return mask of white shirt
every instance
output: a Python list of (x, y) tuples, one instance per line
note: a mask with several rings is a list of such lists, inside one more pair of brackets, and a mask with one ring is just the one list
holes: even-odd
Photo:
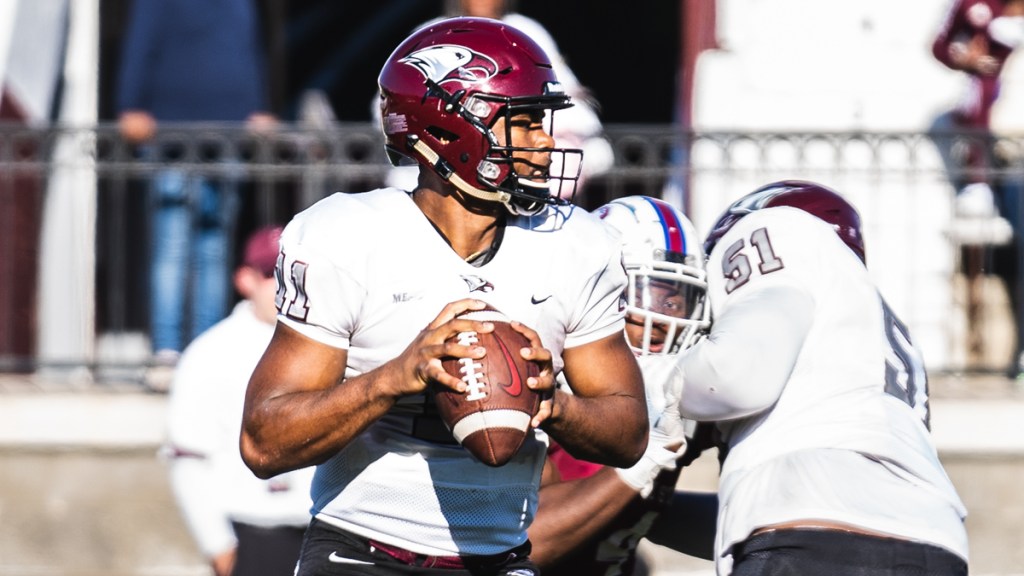
[(199, 336), (186, 347), (177, 366), (169, 397), (167, 453), (171, 455), (170, 464), (172, 488), (187, 525), (201, 551), (209, 557), (234, 547), (237, 542), (231, 524), (231, 520), (258, 526), (304, 526), (309, 522), (311, 502), (309, 493), (313, 469), (308, 468), (284, 474), (269, 480), (258, 479), (246, 466), (240, 457), (239, 440), (245, 392), (252, 372), (271, 339), (274, 327), (254, 316), (250, 302), (242, 301), (237, 304), (230, 315)]
[[(562, 349), (589, 343), (624, 330), (624, 313), (619, 301), (626, 281), (617, 242), (597, 218), (576, 207), (551, 209), (536, 217), (510, 218), (496, 256), (480, 268), (466, 263), (447, 244), (405, 191), (388, 188), (360, 194), (333, 194), (297, 216), (282, 234), (286, 288), (279, 320), (321, 343), (349, 350), (346, 378), (362, 374), (399, 355), (450, 301), (474, 296), (537, 331), (545, 347), (552, 352), (555, 371), (562, 370)], [(542, 437), (528, 439), (513, 461), (495, 469), (476, 461), (463, 448), (415, 433), (414, 428), (438, 420), (423, 413), (433, 407), (424, 395), (409, 396), (336, 455), (318, 467), (313, 487), (314, 511), (324, 521), (372, 539), (429, 555), (494, 554), (522, 544), (537, 506), (537, 489), (547, 447)]]
[(684, 383), (680, 407), (683, 417), (717, 421), (729, 450), (720, 478), (720, 508), (716, 546), (720, 575), (731, 571), (730, 547), (759, 527), (793, 520), (818, 519), (850, 524), (864, 529), (937, 545), (967, 559), (966, 511), (940, 463), (928, 429), (927, 383), (923, 363), (905, 328), (881, 297), (860, 260), (840, 240), (829, 224), (797, 208), (778, 207), (759, 210), (743, 217), (717, 242), (708, 259), (709, 295), (714, 323), (708, 337), (681, 354), (679, 366)]
[[(503, 22), (522, 31), (539, 45), (551, 60), (553, 70), (566, 91), (573, 99), (573, 107), (556, 112), (553, 135), (559, 148), (578, 148), (584, 151), (581, 171), (584, 178), (600, 175), (608, 171), (614, 163), (614, 153), (610, 144), (603, 136), (603, 127), (596, 110), (587, 91), (569, 67), (549, 32), (536, 20), (518, 13), (508, 13), (501, 18)], [(566, 167), (567, 173), (571, 173), (576, 169), (575, 165)], [(552, 173), (557, 173), (559, 166), (552, 166)], [(560, 160), (562, 155), (557, 155), (553, 159)]]

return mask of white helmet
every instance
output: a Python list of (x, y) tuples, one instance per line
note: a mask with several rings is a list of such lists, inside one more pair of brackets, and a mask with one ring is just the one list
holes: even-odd
[(616, 199), (596, 209), (594, 213), (620, 234), (623, 248), (623, 262), (629, 278), (627, 289), (627, 322), (643, 325), (643, 341), (640, 347), (630, 344), (637, 355), (674, 353), (691, 345), (699, 334), (710, 326), (710, 308), (706, 301), (707, 288), (704, 252), (693, 225), (684, 214), (664, 201), (649, 196), (631, 196)]

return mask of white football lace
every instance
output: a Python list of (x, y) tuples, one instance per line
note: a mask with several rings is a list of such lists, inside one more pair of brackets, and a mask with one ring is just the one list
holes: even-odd
[[(470, 401), (480, 400), (486, 398), (486, 386), (483, 380), (482, 365), (472, 358), (460, 358), (459, 362), (461, 366), (460, 371), (463, 374), (462, 381), (467, 384), (466, 399)], [(457, 339), (460, 345), (469, 346), (476, 344), (479, 340), (476, 332), (463, 332), (458, 334)]]

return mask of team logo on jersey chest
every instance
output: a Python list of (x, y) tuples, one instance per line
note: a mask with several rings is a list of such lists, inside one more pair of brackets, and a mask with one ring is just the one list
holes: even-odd
[(491, 282), (479, 276), (473, 275), (461, 275), (461, 278), (464, 280), (468, 287), (470, 292), (482, 292), (487, 293), (493, 291), (495, 287)]

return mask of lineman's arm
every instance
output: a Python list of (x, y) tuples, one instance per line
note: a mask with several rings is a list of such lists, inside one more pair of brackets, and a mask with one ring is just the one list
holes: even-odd
[(601, 534), (622, 513), (631, 505), (643, 506), (641, 501), (653, 492), (657, 478), (664, 471), (674, 471), (677, 467), (677, 459), (682, 451), (681, 438), (668, 436), (657, 430), (651, 430), (651, 439), (643, 457), (634, 465), (629, 468), (602, 467), (590, 475), (569, 480), (560, 480), (555, 465), (550, 456), (545, 465), (539, 497), (538, 511), (528, 533), (534, 548), (530, 556), (543, 567), (557, 563)]
[(747, 416), (765, 410), (777, 401), (794, 367), (810, 328), (815, 310), (814, 298), (807, 292), (792, 285), (780, 284), (760, 289), (732, 302), (714, 322), (708, 336), (680, 354), (677, 375), (684, 383), (679, 410), (683, 417), (701, 421), (727, 420)]
[(588, 477), (565, 481), (554, 478), (557, 474), (554, 465), (549, 459), (545, 466), (537, 514), (528, 532), (532, 547), (531, 557), (542, 569), (558, 562), (564, 557), (591, 540), (621, 512), (630, 503), (640, 498), (638, 491), (623, 482), (613, 468), (605, 467)]

